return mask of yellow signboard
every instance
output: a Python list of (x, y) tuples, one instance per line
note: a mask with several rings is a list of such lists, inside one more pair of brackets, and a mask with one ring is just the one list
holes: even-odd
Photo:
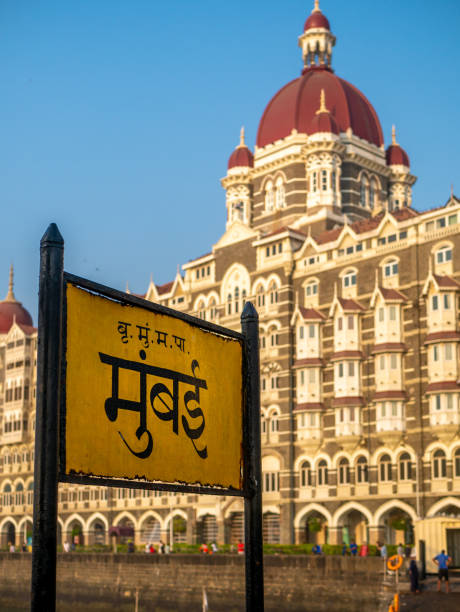
[(66, 383), (65, 406), (65, 473), (166, 482), (194, 483), (242, 489), (242, 345), (237, 339), (221, 336), (202, 329), (184, 320), (128, 304), (122, 304), (66, 283)]

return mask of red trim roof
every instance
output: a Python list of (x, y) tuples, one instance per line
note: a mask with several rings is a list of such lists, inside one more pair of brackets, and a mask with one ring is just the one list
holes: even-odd
[(353, 406), (363, 406), (365, 402), (363, 397), (359, 396), (345, 396), (347, 397), (335, 398), (332, 399), (332, 407)]
[(304, 32), (309, 29), (318, 28), (324, 28), (330, 31), (330, 25), (328, 20), (324, 14), (319, 10), (313, 10), (313, 11), (306, 20), (304, 26)]
[(407, 298), (401, 293), (395, 289), (389, 288), (379, 287), (379, 289), (384, 300), (390, 300), (407, 301)]
[(381, 343), (373, 346), (372, 351), (371, 349), (371, 354), (375, 354), (387, 352), (403, 352), (407, 351), (407, 346), (403, 343)]
[(445, 340), (456, 341), (460, 341), (460, 333), (455, 331), (443, 331), (439, 332), (428, 334), (425, 340), (424, 344), (428, 344), (436, 342)]
[(319, 311), (315, 309), (311, 308), (307, 308), (300, 306), (299, 305), (299, 310), (304, 320), (321, 320), (321, 321), (326, 319), (326, 316)]
[(364, 355), (362, 351), (354, 350), (350, 350), (348, 351), (341, 351), (333, 353), (330, 358), (330, 361), (335, 361), (345, 359), (364, 359)]
[(434, 274), (433, 276), (436, 282), (439, 287), (452, 288), (456, 288), (454, 289), (460, 288), (460, 284), (454, 279), (453, 278), (446, 275), (438, 275)]
[(165, 294), (170, 292), (173, 286), (174, 282), (175, 281), (171, 281), (167, 283), (162, 285), (156, 286), (157, 291), (159, 295)]
[(317, 403), (306, 403), (298, 404), (294, 407), (294, 411), (307, 410), (323, 410), (324, 408), (324, 404), (320, 402), (315, 402)]
[(404, 401), (407, 400), (407, 395), (405, 391), (398, 390), (394, 391), (387, 391), (377, 392), (374, 394), (373, 401), (386, 400), (400, 400)]
[(294, 363), (293, 367), (295, 368), (299, 368), (305, 366), (323, 366), (324, 364), (324, 360), (320, 358), (303, 358), (305, 359), (296, 360)]
[(429, 384), (426, 389), (426, 393), (431, 393), (439, 391), (460, 391), (460, 386), (456, 380), (452, 380), (450, 381), (443, 381)]
[(346, 311), (366, 311), (365, 307), (360, 304), (356, 301), (350, 298), (343, 298), (339, 297), (338, 300), (341, 305), (343, 310)]

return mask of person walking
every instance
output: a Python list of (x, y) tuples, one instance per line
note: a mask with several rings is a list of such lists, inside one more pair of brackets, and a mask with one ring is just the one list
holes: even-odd
[(410, 560), (409, 569), (409, 573), (411, 588), (411, 592), (415, 594), (420, 592), (419, 585), (419, 573), (418, 568), (415, 557), (413, 555)]
[(433, 559), (433, 562), (438, 565), (438, 572), (437, 591), (440, 592), (442, 580), (444, 579), (446, 584), (446, 593), (449, 593), (449, 588), (448, 567), (452, 560), (451, 557), (442, 550), (440, 554), (436, 555)]
[(353, 539), (349, 547), (350, 548), (350, 552), (353, 557), (356, 557), (357, 555), (358, 550), (358, 546)]

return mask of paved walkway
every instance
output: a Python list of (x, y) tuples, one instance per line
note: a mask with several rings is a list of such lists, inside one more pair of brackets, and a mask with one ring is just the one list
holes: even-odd
[(400, 601), (401, 603), (401, 612), (410, 612), (414, 611), (427, 612), (460, 612), (460, 577), (452, 576), (450, 582), (451, 593), (447, 594), (444, 589), (445, 585), (442, 585), (443, 589), (441, 593), (436, 593), (437, 581), (436, 577), (429, 576), (423, 583), (423, 589), (421, 593), (415, 595), (411, 593), (402, 593)]

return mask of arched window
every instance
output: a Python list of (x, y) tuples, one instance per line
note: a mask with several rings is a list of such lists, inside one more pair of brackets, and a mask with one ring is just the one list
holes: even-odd
[(400, 455), (399, 460), (399, 478), (401, 481), (408, 480), (412, 480), (412, 465), (411, 458), (409, 454), (405, 452)]
[(278, 303), (278, 289), (277, 285), (275, 281), (272, 281), (269, 286), (268, 290), (269, 296), (269, 300), (270, 304), (273, 304)]
[(237, 313), (239, 312), (239, 301), (240, 293), (239, 288), (237, 285), (234, 290), (234, 312)]
[(349, 462), (346, 458), (342, 458), (339, 463), (338, 476), (339, 485), (340, 484), (349, 484), (350, 482), (350, 469)]
[(269, 181), (266, 186), (265, 191), (266, 191), (265, 196), (265, 207), (267, 211), (272, 211), (274, 207), (274, 199), (273, 182)]
[(379, 466), (379, 477), (381, 482), (388, 482), (392, 481), (392, 465), (391, 458), (388, 454), (384, 454), (380, 459)]
[(306, 286), (305, 290), (306, 294), (306, 297), (309, 298), (314, 296), (318, 294), (318, 291), (319, 285), (317, 281), (310, 281)]
[(257, 307), (262, 309), (265, 305), (265, 294), (264, 287), (261, 285), (257, 286), (256, 295)]
[(29, 505), (33, 504), (33, 495), (34, 485), (33, 481), (31, 481), (28, 486), (27, 491), (27, 504)]
[(369, 184), (368, 180), (366, 176), (362, 176), (361, 180), (360, 191), (360, 203), (362, 207), (366, 207), (368, 203), (369, 185)]
[(243, 222), (245, 217), (244, 202), (240, 201), (239, 201), (232, 203), (232, 219), (233, 221), (237, 220)]
[(18, 483), (16, 486), (15, 491), (15, 505), (23, 505), (24, 503), (24, 488), (22, 483)]
[(216, 298), (211, 298), (209, 302), (208, 311), (209, 315), (209, 319), (210, 321), (214, 321), (216, 319), (217, 315), (217, 303), (215, 299)]
[(378, 187), (377, 181), (376, 181), (374, 177), (370, 182), (369, 193), (369, 208), (374, 209), (377, 203), (376, 198)]
[(205, 304), (203, 300), (198, 301), (197, 310), (198, 317), (204, 320), (206, 319), (206, 313)]
[(452, 260), (453, 253), (452, 251), (452, 247), (448, 246), (444, 246), (436, 252), (436, 263), (438, 264), (442, 264)]
[(317, 469), (317, 485), (320, 486), (327, 485), (328, 483), (328, 471), (327, 462), (323, 459), (319, 461)]
[(392, 259), (385, 263), (383, 270), (384, 274), (386, 278), (394, 276), (398, 274), (399, 268), (398, 262), (396, 259)]
[(312, 481), (311, 468), (309, 461), (305, 461), (301, 464), (300, 469), (300, 486), (304, 488), (304, 487), (308, 487), (312, 485)]
[(433, 454), (433, 479), (446, 478), (446, 457), (444, 451), (438, 448)]
[(352, 270), (344, 274), (342, 278), (342, 282), (343, 288), (348, 288), (354, 286), (356, 286), (357, 282), (357, 275), (356, 271)]
[(7, 506), (12, 505), (12, 501), (11, 486), (8, 482), (4, 487), (3, 489), (2, 500), (2, 504), (3, 506)]
[(356, 466), (356, 475), (357, 483), (368, 483), (368, 463), (366, 457), (360, 456), (357, 461)]
[(270, 420), (270, 427), (271, 433), (278, 433), (279, 429), (279, 416), (277, 412), (273, 412), (271, 415)]
[(286, 204), (285, 201), (285, 190), (282, 178), (280, 177), (279, 177), (276, 182), (276, 208), (279, 209), (284, 208)]
[(460, 447), (455, 450), (454, 457), (454, 475), (456, 478), (460, 478)]

